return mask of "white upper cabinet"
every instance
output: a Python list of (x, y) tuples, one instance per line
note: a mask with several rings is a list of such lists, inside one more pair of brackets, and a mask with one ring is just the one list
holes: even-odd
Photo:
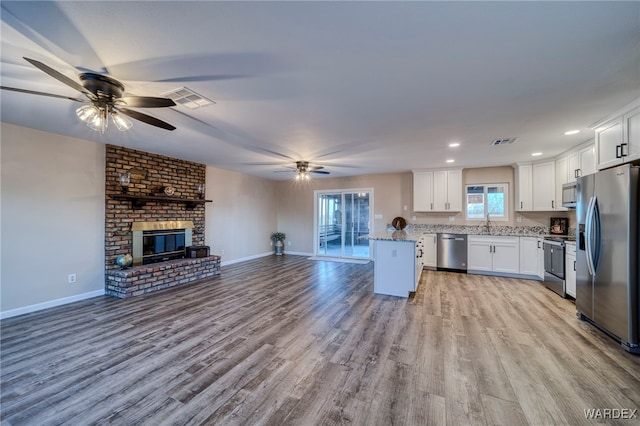
[(414, 185), (413, 189), (414, 193), (414, 211), (419, 212), (458, 212), (462, 210), (462, 169), (451, 169), (449, 170), (414, 171)]
[(573, 173), (574, 180), (579, 177), (588, 175), (597, 172), (595, 157), (595, 148), (592, 142), (591, 144), (579, 150), (577, 154), (578, 156), (578, 169), (574, 171), (574, 175)]
[(433, 211), (433, 171), (420, 171), (413, 173), (413, 211), (420, 212)]
[(640, 105), (630, 106), (628, 111), (596, 125), (595, 149), (597, 169), (600, 170), (633, 161), (640, 158)]
[(555, 161), (547, 161), (549, 162), (535, 163), (532, 167), (532, 210), (537, 211), (551, 211), (556, 209), (555, 190)]
[(515, 211), (528, 211), (532, 210), (532, 164), (518, 164), (515, 168)]
[[(569, 181), (569, 168), (572, 162), (571, 156), (567, 157), (561, 157), (555, 161), (555, 202), (556, 210), (568, 210), (562, 206), (562, 186)], [(577, 162), (577, 153), (575, 156)]]

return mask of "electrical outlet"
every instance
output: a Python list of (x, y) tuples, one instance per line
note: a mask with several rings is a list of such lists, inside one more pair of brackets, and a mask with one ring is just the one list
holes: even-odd
[(517, 222), (521, 223), (522, 221), (522, 216), (517, 216)]
[(404, 205), (403, 208), (404, 211), (407, 211), (408, 210), (408, 206), (406, 205)]
[(412, 216), (412, 220), (415, 221), (416, 220), (416, 216)]
[(224, 255), (225, 254), (225, 250), (223, 249), (221, 249), (221, 255)]
[(77, 279), (76, 273), (73, 273), (68, 275), (68, 283), (76, 283)]
[(287, 242), (288, 246), (291, 246), (292, 242), (290, 240)]
[(455, 216), (449, 216), (449, 220), (450, 222), (454, 222), (455, 220)]

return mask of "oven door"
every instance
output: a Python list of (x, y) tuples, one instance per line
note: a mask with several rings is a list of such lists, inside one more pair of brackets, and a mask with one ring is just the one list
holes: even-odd
[(547, 287), (563, 297), (566, 297), (565, 286), (565, 250), (564, 243), (555, 241), (543, 240), (544, 256), (545, 284)]

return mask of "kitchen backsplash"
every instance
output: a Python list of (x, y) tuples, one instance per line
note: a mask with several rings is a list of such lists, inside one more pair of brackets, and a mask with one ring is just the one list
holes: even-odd
[[(549, 234), (549, 227), (541, 226), (504, 226), (491, 224), (489, 231), (485, 225), (443, 225), (439, 224), (435, 225), (427, 224), (409, 224), (405, 230), (408, 232), (440, 233), (475, 234), (488, 234), (500, 236), (536, 236)], [(569, 228), (570, 236), (576, 230)]]

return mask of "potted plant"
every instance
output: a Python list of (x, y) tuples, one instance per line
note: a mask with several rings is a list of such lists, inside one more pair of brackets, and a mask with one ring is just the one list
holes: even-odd
[(271, 234), (271, 240), (274, 244), (275, 248), (275, 255), (282, 255), (283, 253), (284, 241), (286, 237), (284, 233), (280, 232), (275, 232)]

